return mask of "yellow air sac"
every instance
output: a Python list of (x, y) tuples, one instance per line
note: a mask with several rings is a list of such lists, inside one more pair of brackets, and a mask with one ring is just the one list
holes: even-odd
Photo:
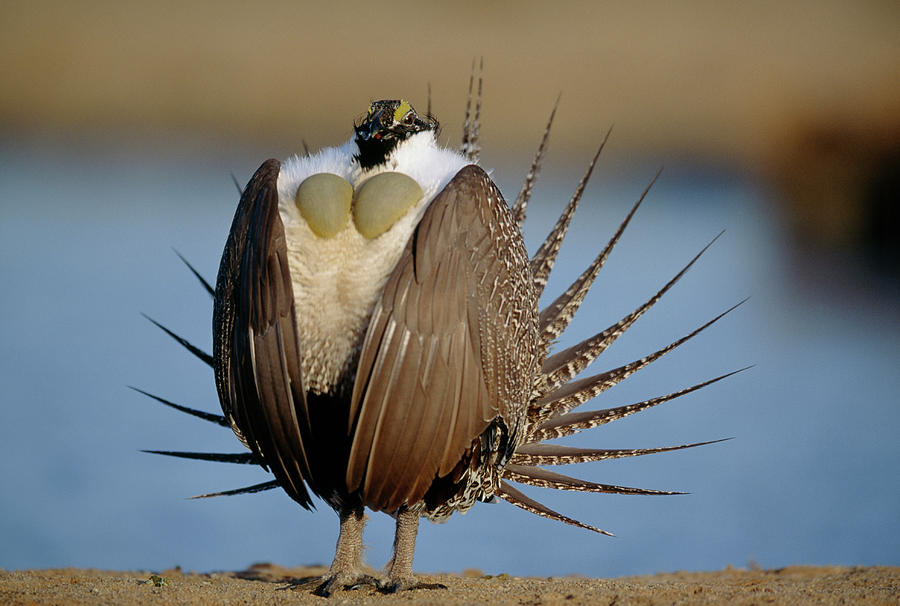
[(397, 172), (385, 172), (377, 175), (367, 180), (357, 189), (353, 209), (353, 216), (357, 229), (365, 238), (372, 239), (378, 237), (389, 229), (417, 202), (422, 198), (423, 192), (415, 180), (404, 174)]
[(332, 238), (344, 228), (347, 223), (350, 212), (353, 194), (353, 189), (350, 183), (338, 175), (327, 173), (319, 173), (306, 178), (299, 186), (295, 196), (295, 202), (301, 214), (313, 232), (320, 238)]

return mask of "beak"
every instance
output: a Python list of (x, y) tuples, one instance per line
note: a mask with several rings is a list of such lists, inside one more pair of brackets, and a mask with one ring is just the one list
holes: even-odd
[(382, 124), (381, 117), (385, 109), (381, 109), (376, 113), (366, 118), (368, 119), (355, 129), (357, 138), (363, 141), (367, 141), (371, 139), (381, 139), (381, 128)]

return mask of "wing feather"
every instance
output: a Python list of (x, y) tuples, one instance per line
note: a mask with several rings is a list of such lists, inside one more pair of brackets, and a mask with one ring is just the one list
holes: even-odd
[[(519, 423), (536, 369), (536, 303), (528, 272), (528, 259), (520, 236), (502, 196), (481, 168), (471, 165), (463, 168), (429, 205), (376, 304), (363, 346), (351, 403), (350, 425), (352, 444), (347, 474), (348, 489), (361, 489), (364, 503), (375, 510), (392, 511), (421, 500), (435, 479), (451, 473), (494, 419), (499, 419), (508, 426)], [(522, 338), (521, 317), (531, 324), (531, 341)]]
[(217, 281), (214, 311), (214, 354), (216, 381), (223, 412), (237, 435), (272, 471), (283, 488), (305, 508), (312, 504), (303, 480), (310, 475), (301, 435), (308, 432), (308, 415), (302, 380), (295, 310), (287, 258), (284, 229), (278, 211), (277, 180), (281, 165), (275, 160), (268, 160), (259, 168), (243, 191), (222, 258)]

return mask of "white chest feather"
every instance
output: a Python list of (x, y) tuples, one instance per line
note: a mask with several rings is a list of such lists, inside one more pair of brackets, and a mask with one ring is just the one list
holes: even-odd
[[(358, 150), (352, 141), (336, 148), (327, 148), (310, 157), (292, 157), (283, 163), (278, 179), (279, 211), (285, 229), (289, 265), (298, 324), (303, 376), (306, 388), (317, 393), (330, 392), (355, 359), (363, 340), (374, 305), (409, 238), (431, 200), (467, 162), (459, 153), (437, 147), (430, 133), (422, 133), (412, 137), (396, 149), (385, 166), (362, 173), (352, 155)], [(386, 231), (377, 237), (368, 239), (357, 230), (352, 220), (333, 237), (323, 238), (316, 235), (301, 214), (295, 202), (296, 189), (309, 176), (322, 172), (335, 174), (347, 180), (355, 188), (374, 175), (388, 171), (401, 172), (413, 178), (423, 190), (423, 197)]]

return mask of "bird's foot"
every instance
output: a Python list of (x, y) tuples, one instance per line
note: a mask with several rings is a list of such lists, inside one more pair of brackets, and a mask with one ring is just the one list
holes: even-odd
[(403, 576), (405, 577), (391, 578), (379, 585), (379, 590), (385, 593), (397, 593), (401, 591), (423, 589), (449, 589), (441, 583), (427, 583), (419, 582), (417, 578), (413, 576)]
[(313, 591), (314, 594), (322, 597), (330, 597), (336, 590), (356, 590), (366, 586), (380, 587), (379, 581), (373, 576), (361, 573), (336, 573), (334, 574), (328, 574), (322, 577), (322, 581)]

